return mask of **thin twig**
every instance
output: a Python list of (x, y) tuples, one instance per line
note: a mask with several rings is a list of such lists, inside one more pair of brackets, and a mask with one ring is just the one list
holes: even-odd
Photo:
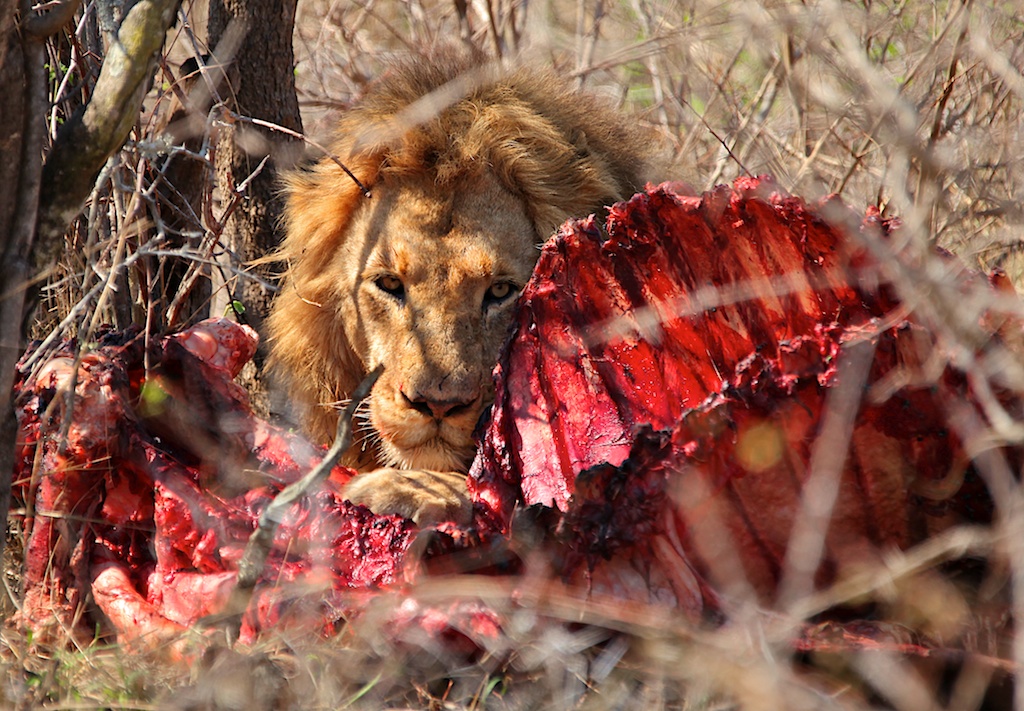
[(319, 150), (342, 170), (356, 185), (367, 199), (371, 197), (371, 192), (344, 164), (339, 158), (323, 145), (301, 133), (287, 128), (278, 124), (264, 120), (245, 116), (225, 109), (225, 114), (234, 120), (259, 126), (273, 131), (282, 133), (303, 141)]
[(264, 510), (238, 564), (238, 576), (236, 585), (223, 612), (202, 620), (206, 625), (226, 623), (230, 639), (237, 638), (242, 614), (248, 606), (254, 588), (263, 571), (266, 560), (272, 548), (276, 531), (292, 504), (304, 496), (313, 488), (325, 480), (341, 456), (351, 446), (353, 435), (352, 419), (357, 407), (369, 394), (373, 386), (384, 370), (382, 364), (368, 374), (352, 394), (350, 402), (340, 414), (334, 442), (319, 464), (302, 478), (284, 488)]
[[(233, 189), (231, 200), (221, 216), (215, 223), (217, 231), (211, 233), (207, 248), (204, 255), (204, 259), (209, 260), (213, 251), (218, 244), (223, 227), (234, 211), (244, 198), (245, 193), (250, 183), (264, 168), (270, 157), (266, 155), (251, 173)], [(181, 284), (172, 302), (167, 308), (167, 323), (169, 328), (173, 328), (179, 321), (186, 299), (191, 292), (202, 273), (195, 265), (200, 262), (196, 261), (188, 274)]]

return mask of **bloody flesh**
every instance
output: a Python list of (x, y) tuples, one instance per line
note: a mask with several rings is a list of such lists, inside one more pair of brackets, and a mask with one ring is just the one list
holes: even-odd
[[(84, 640), (93, 636), (97, 619), (82, 604), (88, 590), (104, 620), (126, 641), (145, 640), (154, 647), (209, 614), (219, 612), (233, 587), (237, 561), (261, 511), (275, 493), (316, 464), (321, 452), (300, 437), (253, 418), (245, 394), (231, 379), (255, 350), (255, 334), (249, 329), (223, 321), (210, 321), (159, 342), (150, 354), (151, 373), (145, 378), (142, 339), (135, 334), (108, 334), (80, 364), (66, 445), (58, 441), (74, 359), (69, 355), (52, 359), (35, 378), (19, 384), (22, 456), (16, 477), (23, 500), (32, 504), (25, 554), (24, 602), (18, 618), (40, 641), (66, 631)], [(341, 500), (340, 487), (353, 473), (339, 466), (325, 486), (295, 506), (279, 531), (276, 548), (242, 624), (245, 638), (287, 617), (328, 632), (352, 605), (343, 593), (390, 584), (401, 578), (403, 558), (415, 532), (411, 523), (394, 517), (379, 517)], [(39, 456), (37, 484), (30, 478), (37, 448)], [(238, 490), (239, 477), (254, 487)]]
[[(569, 224), (547, 245), (519, 304), (513, 334), (498, 366), (497, 402), (470, 479), (481, 522), (507, 531), (515, 503), (549, 505), (565, 513), (559, 528), (570, 551), (562, 574), (594, 590), (664, 601), (698, 613), (715, 604), (715, 590), (746, 588), (769, 602), (779, 585), (804, 486), (816, 467), (834, 471), (836, 492), (820, 559), (808, 572), (819, 585), (834, 579), (840, 569), (874, 562), (885, 548), (904, 548), (958, 521), (985, 522), (992, 504), (950, 421), (952, 403), (976, 410), (965, 376), (948, 366), (929, 378), (923, 366), (938, 346), (884, 282), (868, 244), (886, 241), (895, 224), (872, 215), (858, 219), (834, 197), (812, 208), (779, 190), (770, 179), (742, 179), (699, 197), (682, 196), (666, 184), (611, 208), (605, 232), (592, 219)], [(840, 441), (819, 440), (830, 400), (846, 378), (854, 391)]]

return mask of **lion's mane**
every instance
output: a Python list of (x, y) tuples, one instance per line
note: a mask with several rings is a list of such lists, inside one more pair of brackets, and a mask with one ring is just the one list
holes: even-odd
[[(370, 191), (378, 181), (432, 173), (438, 185), (453, 183), (460, 175), (486, 165), (512, 194), (521, 197), (540, 241), (548, 237), (566, 218), (590, 214), (643, 188), (651, 142), (632, 123), (600, 97), (576, 91), (568, 80), (548, 70), (525, 68), (506, 70), (449, 52), (397, 64), (371, 85), (358, 105), (345, 112), (336, 129), (332, 151)], [(287, 264), (287, 272), (269, 323), (272, 367), (285, 375), (288, 396), (305, 410), (305, 425), (312, 436), (324, 442), (333, 438), (337, 411), (325, 406), (345, 399), (367, 372), (331, 308), (332, 275), (327, 266), (345, 242), (347, 226), (361, 201), (369, 199), (332, 158), (323, 158), (311, 168), (290, 173), (286, 179), (285, 237), (279, 255)]]

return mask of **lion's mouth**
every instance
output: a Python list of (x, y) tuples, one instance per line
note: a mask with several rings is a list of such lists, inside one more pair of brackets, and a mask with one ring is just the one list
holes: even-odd
[(371, 406), (371, 423), (378, 440), (378, 458), (382, 465), (406, 469), (424, 469), (440, 471), (467, 471), (475, 451), (475, 441), (472, 435), (482, 407), (468, 408), (457, 417), (443, 418), (426, 417), (415, 411), (403, 411), (396, 413), (385, 413)]
[(475, 448), (456, 446), (439, 435), (412, 446), (403, 446), (382, 438), (380, 445), (380, 457), (382, 465), (404, 469), (415, 469), (439, 471), (467, 471)]

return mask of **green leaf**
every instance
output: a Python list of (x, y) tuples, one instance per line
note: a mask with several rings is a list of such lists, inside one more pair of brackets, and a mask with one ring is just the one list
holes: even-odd
[(157, 381), (152, 380), (148, 380), (143, 383), (140, 393), (140, 412), (145, 417), (150, 417), (158, 415), (164, 411), (164, 403), (168, 399), (169, 395)]

